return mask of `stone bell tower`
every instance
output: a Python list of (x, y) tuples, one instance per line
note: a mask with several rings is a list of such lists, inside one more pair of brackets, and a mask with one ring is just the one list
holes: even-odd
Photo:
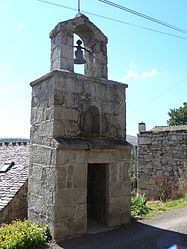
[[(51, 44), (51, 72), (31, 83), (32, 89), (30, 160), (28, 194), (28, 218), (35, 222), (48, 224), (54, 238), (58, 239), (68, 236), (88, 233), (95, 225), (107, 228), (117, 226), (130, 222), (130, 147), (126, 140), (126, 115), (125, 92), (127, 85), (113, 81), (107, 80), (107, 38), (87, 17), (79, 13), (75, 18), (60, 23), (50, 32)], [(74, 47), (73, 40), (74, 34), (78, 35), (84, 43), (84, 56), (86, 62), (84, 66), (84, 75), (74, 73)]]

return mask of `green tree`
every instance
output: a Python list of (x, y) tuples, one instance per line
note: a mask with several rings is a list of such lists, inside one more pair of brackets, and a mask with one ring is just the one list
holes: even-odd
[(168, 121), (167, 120), (167, 124), (170, 126), (177, 125), (187, 125), (187, 102), (185, 102), (184, 101), (183, 106), (182, 106), (177, 109), (173, 108), (175, 109), (170, 109), (168, 113), (169, 117), (170, 117)]

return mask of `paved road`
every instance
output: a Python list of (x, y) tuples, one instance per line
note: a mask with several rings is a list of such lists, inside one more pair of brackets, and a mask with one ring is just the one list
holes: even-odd
[(59, 244), (62, 248), (67, 249), (165, 249), (170, 247), (171, 245), (176, 244), (187, 249), (187, 207), (184, 208), (170, 211), (148, 220), (142, 221), (132, 224), (127, 227), (123, 227), (116, 229), (112, 231), (108, 231), (100, 234), (90, 235), (83, 238), (79, 238), (65, 241)]

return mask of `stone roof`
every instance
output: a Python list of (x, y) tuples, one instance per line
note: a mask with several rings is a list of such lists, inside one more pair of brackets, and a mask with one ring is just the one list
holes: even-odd
[(11, 143), (5, 142), (7, 143), (0, 143), (0, 166), (2, 166), (5, 162), (9, 160), (14, 162), (14, 165), (5, 173), (0, 173), (0, 210), (1, 210), (12, 200), (15, 195), (20, 189), (28, 179), (28, 175), (29, 155), (29, 145), (25, 142)]
[(57, 24), (53, 30), (52, 30), (49, 35), (51, 39), (53, 37), (62, 29), (67, 29), (67, 26), (69, 30), (71, 30), (76, 33), (77, 28), (81, 26), (82, 30), (84, 26), (84, 29), (86, 29), (87, 36), (88, 35), (90, 30), (94, 31), (96, 33), (97, 37), (98, 38), (107, 42), (108, 42), (108, 40), (106, 36), (104, 34), (95, 24), (90, 21), (88, 17), (81, 13), (80, 14), (78, 13), (75, 17), (75, 18), (64, 21), (61, 22)]
[(178, 125), (174, 126), (156, 126), (149, 131), (158, 132), (162, 131), (160, 132), (169, 131), (174, 131), (187, 130), (187, 125)]
[(58, 148), (63, 148), (63, 149), (67, 148), (76, 149), (90, 149), (99, 148), (97, 149), (104, 148), (110, 149), (121, 148), (119, 147), (124, 148), (124, 146), (129, 145), (130, 145), (126, 140), (112, 139), (101, 139), (77, 138), (75, 139), (71, 138), (56, 138), (56, 140), (58, 143)]

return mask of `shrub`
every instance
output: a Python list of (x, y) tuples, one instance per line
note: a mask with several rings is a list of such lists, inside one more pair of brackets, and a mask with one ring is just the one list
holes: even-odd
[(3, 249), (30, 249), (39, 247), (40, 248), (45, 245), (46, 242), (49, 235), (49, 230), (47, 226), (40, 226), (37, 224), (33, 224), (28, 220), (25, 219), (24, 221), (18, 220), (12, 221), (12, 223), (11, 224), (7, 224), (0, 227), (0, 248)]
[(187, 198), (187, 180), (186, 179), (182, 180), (181, 178), (180, 185), (180, 186), (183, 191), (183, 197)]
[(132, 217), (140, 215), (145, 214), (148, 212), (148, 209), (146, 205), (147, 200), (146, 199), (144, 195), (134, 195), (136, 196), (132, 196), (131, 199), (131, 215)]
[(159, 176), (155, 176), (155, 180), (156, 186), (155, 186), (156, 188), (155, 189), (157, 193), (158, 198), (162, 201), (164, 202), (170, 199), (171, 199), (172, 195), (173, 182), (172, 181), (173, 176), (172, 176), (168, 174), (166, 173), (168, 172), (164, 172)]
[(155, 188), (157, 195), (157, 196), (160, 200), (164, 202), (168, 200), (172, 200), (181, 198), (182, 197), (186, 197), (187, 195), (187, 180), (182, 178), (182, 177), (177, 181), (179, 181), (178, 184), (175, 182), (174, 177), (172, 173), (168, 174), (167, 172), (163, 172), (162, 175), (158, 176), (155, 177), (156, 188)]
[(187, 180), (182, 178), (182, 176), (179, 180), (178, 186), (173, 186), (172, 191), (172, 199), (175, 200), (173, 199), (186, 198), (187, 196)]

